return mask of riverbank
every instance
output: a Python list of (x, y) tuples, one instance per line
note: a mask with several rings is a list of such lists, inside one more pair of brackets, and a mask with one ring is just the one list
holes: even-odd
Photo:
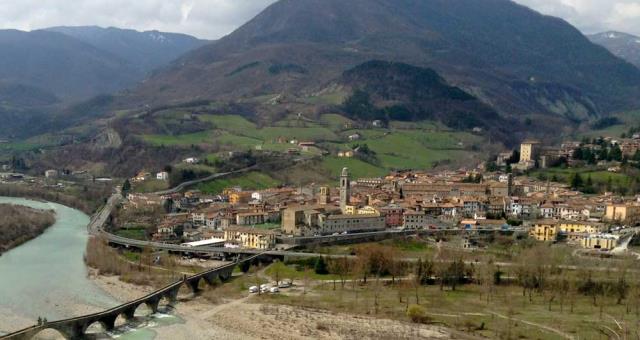
[(89, 222), (89, 217), (80, 211), (59, 204), (19, 198), (0, 197), (0, 204), (20, 205), (40, 210), (53, 210), (55, 214), (55, 223), (36, 238), (4, 253), (0, 258), (0, 323), (0, 332), (10, 332), (34, 325), (39, 317), (55, 320), (93, 313), (113, 307), (118, 303), (96, 286), (87, 276), (87, 269), (83, 261), (83, 257), (88, 236), (86, 226)]
[(4, 204), (0, 204), (0, 216), (3, 216), (0, 220), (0, 255), (7, 251), (39, 236), (48, 228), (52, 226), (55, 222), (55, 213), (51, 210), (41, 210), (19, 205)]
[(39, 201), (53, 202), (82, 211), (86, 214), (90, 215), (103, 204), (105, 199), (111, 192), (111, 188), (106, 186), (86, 185), (82, 188), (76, 187), (71, 187), (64, 190), (59, 189), (38, 187), (34, 185), (20, 184), (0, 184), (0, 196), (19, 198), (24, 198)]
[[(173, 313), (185, 321), (156, 329), (156, 340), (189, 339), (318, 339), (451, 339), (455, 338), (445, 329), (435, 326), (414, 324), (393, 320), (331, 312), (318, 309), (301, 308), (264, 302), (259, 296), (248, 296), (236, 299), (221, 298), (217, 304), (200, 296), (182, 301), (176, 305)], [(115, 276), (96, 275), (94, 270), (89, 277), (102, 289), (123, 302), (133, 300), (149, 293), (154, 288), (147, 286), (139, 286), (122, 282)]]

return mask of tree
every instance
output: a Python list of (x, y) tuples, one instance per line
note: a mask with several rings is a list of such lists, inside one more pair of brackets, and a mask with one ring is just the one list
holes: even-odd
[(353, 93), (343, 104), (343, 108), (345, 112), (348, 116), (352, 118), (367, 119), (367, 120), (380, 118), (380, 111), (372, 104), (371, 99), (369, 93), (360, 89), (356, 89)]
[(623, 155), (621, 150), (619, 146), (618, 145), (614, 145), (611, 149), (609, 156), (610, 160), (617, 161), (622, 161)]
[(122, 189), (123, 196), (131, 190), (131, 184), (129, 180), (130, 179), (126, 179), (123, 184)]
[(570, 184), (573, 190), (579, 190), (583, 185), (583, 180), (580, 174), (578, 173), (574, 173), (571, 178), (570, 180)]
[(318, 257), (315, 263), (314, 270), (316, 274), (321, 275), (325, 275), (329, 273), (325, 259), (321, 256), (322, 257)]
[(276, 261), (271, 267), (271, 273), (273, 274), (273, 278), (277, 286), (279, 285), (280, 281), (281, 272), (282, 272), (284, 268), (283, 269), (284, 264), (281, 262), (277, 260)]
[(495, 161), (488, 161), (485, 163), (485, 167), (486, 171), (490, 172), (494, 172), (498, 171), (498, 167)]
[(598, 153), (598, 160), (608, 160), (609, 158), (609, 153), (608, 149), (603, 147), (603, 149), (602, 147)]
[(451, 290), (455, 291), (457, 286), (463, 283), (465, 278), (466, 271), (466, 267), (462, 259), (458, 259), (445, 266), (441, 276), (441, 285), (450, 286)]
[(579, 292), (586, 296), (592, 297), (594, 307), (597, 306), (597, 297), (602, 293), (603, 289), (603, 285), (600, 283), (593, 280), (591, 272), (588, 272), (585, 278), (583, 274), (583, 281), (578, 288)]
[[(345, 279), (349, 272), (350, 268), (350, 262), (345, 256), (343, 257), (331, 259), (328, 263), (328, 269), (330, 273), (338, 276), (340, 280), (341, 284), (341, 288), (344, 289), (346, 279)], [(335, 279), (334, 281), (334, 290), (335, 288)]]

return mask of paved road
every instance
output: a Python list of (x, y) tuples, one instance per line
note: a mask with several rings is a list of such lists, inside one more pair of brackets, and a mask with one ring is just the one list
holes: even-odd
[(167, 190), (151, 193), (157, 195), (165, 195), (174, 193), (179, 192), (183, 190), (188, 187), (201, 183), (210, 181), (218, 178), (225, 177), (229, 175), (241, 173), (249, 171), (258, 167), (255, 164), (254, 166), (230, 172), (221, 173), (217, 173), (204, 178), (190, 181), (184, 182), (173, 188)]

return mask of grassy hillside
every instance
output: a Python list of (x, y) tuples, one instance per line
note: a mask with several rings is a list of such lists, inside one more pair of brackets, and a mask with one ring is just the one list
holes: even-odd
[(266, 174), (255, 172), (250, 172), (239, 176), (217, 180), (201, 184), (196, 188), (207, 194), (220, 194), (226, 188), (238, 186), (245, 190), (256, 190), (265, 189), (279, 185), (280, 182)]
[[(298, 149), (302, 157), (313, 158), (320, 158), (320, 167), (328, 172), (337, 173), (343, 166), (350, 166), (356, 176), (378, 176), (392, 169), (421, 169), (430, 168), (437, 164), (460, 160), (473, 155), (485, 142), (484, 138), (470, 133), (454, 131), (435, 123), (427, 122), (390, 122), (389, 126), (384, 128), (372, 128), (355, 122), (338, 114), (324, 114), (315, 119), (289, 115), (265, 127), (244, 117), (236, 115), (199, 114), (196, 119), (200, 122), (208, 124), (204, 131), (172, 135), (164, 134), (143, 134), (139, 136), (147, 143), (157, 146), (172, 146), (181, 147), (193, 145), (203, 148), (219, 148), (221, 152), (230, 151), (255, 150), (285, 152), (291, 149)], [(338, 158), (338, 152), (353, 150), (357, 145), (366, 145), (375, 154), (371, 157)], [(177, 115), (185, 115), (180, 111), (169, 110), (155, 115), (153, 120), (162, 122)], [(318, 145), (307, 150), (298, 147), (292, 140), (314, 142)], [(349, 139), (354, 135), (360, 135), (359, 139)], [(207, 156), (216, 158), (216, 153)]]
[(640, 125), (640, 110), (632, 111), (619, 113), (612, 116), (618, 119), (618, 123), (601, 129), (594, 129), (583, 133), (582, 136), (591, 138), (604, 137), (620, 137), (622, 134), (627, 132), (631, 127), (635, 127)]

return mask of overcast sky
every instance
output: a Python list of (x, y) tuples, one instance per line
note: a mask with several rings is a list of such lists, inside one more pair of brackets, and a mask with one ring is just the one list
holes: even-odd
[[(229, 33), (258, 13), (275, 0), (0, 0), (0, 28), (14, 28), (24, 30), (29, 30), (60, 25), (88, 25), (111, 26), (144, 30), (158, 29), (163, 31), (187, 33), (202, 38), (215, 39)], [(562, 17), (586, 33), (593, 33), (606, 30), (617, 30), (640, 35), (640, 0), (515, 0), (543, 13)]]

